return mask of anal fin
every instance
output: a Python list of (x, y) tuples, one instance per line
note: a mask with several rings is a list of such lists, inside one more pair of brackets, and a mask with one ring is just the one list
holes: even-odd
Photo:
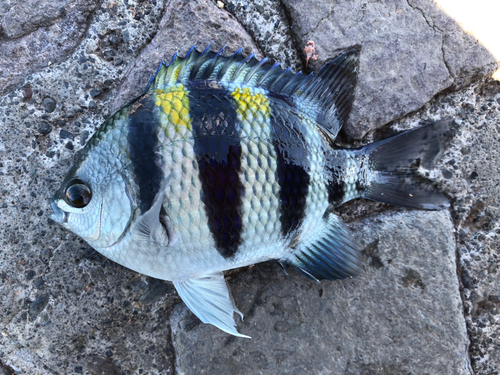
[(243, 315), (235, 306), (229, 291), (222, 272), (207, 274), (202, 277), (189, 279), (181, 281), (173, 281), (175, 288), (184, 302), (193, 313), (204, 323), (211, 324), (224, 331), (232, 335), (247, 338), (251, 337), (239, 333), (236, 329), (236, 324), (234, 320), (234, 312), (239, 313), (243, 319)]
[(332, 212), (328, 211), (324, 216), (322, 222), (318, 223), (316, 230), (312, 231), (294, 247), (294, 252), (279, 262), (283, 264), (288, 264), (292, 266), (304, 275), (314, 280), (319, 281), (323, 279), (333, 280), (346, 278), (355, 276), (359, 274), (363, 271), (359, 250), (352, 237), (349, 229), (341, 219)]

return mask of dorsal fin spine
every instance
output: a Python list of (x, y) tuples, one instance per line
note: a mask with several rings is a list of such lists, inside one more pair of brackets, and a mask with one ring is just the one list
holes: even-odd
[[(285, 94), (289, 92), (293, 92), (295, 87), (298, 83), (298, 80), (296, 79), (290, 79), (281, 89), (281, 91)], [(302, 72), (297, 72), (293, 78), (295, 78), (298, 76), (303, 76)]]
[(209, 65), (206, 67), (207, 71), (212, 72), (209, 77), (209, 78), (214, 79), (213, 74), (214, 71), (217, 66), (218, 61), (225, 49), (223, 46), (211, 60)]
[[(291, 72), (291, 68), (289, 67), (276, 77), (269, 85), (269, 87), (270, 91), (279, 92), (281, 92), (281, 88), (287, 83), (285, 79), (286, 75), (290, 73)], [(278, 85), (282, 84), (281, 85), (281, 86)]]
[(273, 70), (275, 70), (275, 68), (279, 66), (279, 63), (274, 63), (276, 64), (272, 65), (270, 69), (261, 77), (259, 79), (256, 84), (258, 86), (265, 86), (264, 83), (272, 74)]
[[(211, 50), (211, 48), (213, 44), (213, 42), (210, 42), (204, 50), (203, 49), (202, 56), (210, 50)], [(195, 47), (194, 45), (193, 47)]]
[(307, 108), (308, 113), (316, 113), (316, 121), (321, 128), (334, 139), (339, 130), (347, 120), (354, 98), (354, 90), (356, 83), (357, 65), (359, 54), (359, 49), (352, 49), (326, 64), (316, 76), (312, 75), (306, 76), (300, 72), (293, 75), (290, 68), (282, 69), (278, 63), (271, 66), (267, 59), (257, 60), (253, 53), (246, 58), (242, 56), (242, 48), (229, 57), (223, 56), (224, 48), (220, 49), (217, 53), (211, 52), (210, 45), (201, 53), (196, 49), (192, 47), (183, 59), (174, 54), (169, 65), (162, 63), (154, 79), (150, 80), (148, 87), (157, 89), (178, 83), (215, 80), (225, 83), (245, 84), (279, 94), (296, 98), (299, 107)]
[(218, 74), (218, 75), (217, 79), (221, 81), (231, 81), (232, 74), (236, 68), (235, 63), (235, 62), (241, 55), (242, 49), (237, 50), (232, 56), (228, 57), (226, 61), (222, 66)]
[(263, 66), (268, 63), (268, 58), (266, 57), (261, 60), (247, 73), (245, 77), (244, 82), (248, 84), (254, 84), (257, 82), (252, 82), (253, 79), (258, 79), (258, 77), (255, 73), (258, 69), (262, 69)]
[(233, 81), (236, 82), (240, 83), (244, 82), (246, 77), (247, 77), (249, 71), (258, 63), (257, 59), (254, 58), (255, 54), (253, 53), (240, 62), (233, 74)]
[(184, 82), (186, 82), (188, 77), (190, 76), (190, 72), (193, 66), (192, 61), (192, 54), (195, 47), (193, 45), (187, 53), (183, 60), (184, 60), (179, 71), (178, 76), (177, 83)]
[[(240, 64), (239, 70), (236, 72), (236, 75), (242, 75), (241, 82), (245, 82), (245, 80), (248, 75), (248, 74), (253, 67), (258, 63), (257, 59), (255, 59), (255, 53), (251, 53), (248, 57), (243, 60)], [(248, 71), (244, 75), (240, 74), (244, 70)]]

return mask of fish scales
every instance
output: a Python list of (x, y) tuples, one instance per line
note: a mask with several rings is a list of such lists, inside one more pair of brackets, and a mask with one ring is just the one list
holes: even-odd
[[(187, 238), (179, 240), (191, 246), (201, 234), (198, 228), (209, 225), (203, 234), (211, 233), (218, 251), (225, 259), (234, 256), (242, 244), (241, 255), (232, 261), (238, 264), (254, 256), (255, 249), (267, 249), (271, 246), (287, 240), (291, 232), (296, 231), (305, 214), (307, 198), (310, 213), (318, 212), (321, 204), (325, 210), (329, 202), (323, 197), (317, 199), (315, 194), (308, 195), (310, 179), (308, 170), (314, 174), (314, 191), (325, 192), (325, 185), (317, 159), (322, 157), (320, 153), (307, 154), (308, 144), (324, 142), (314, 128), (313, 120), (306, 126), (282, 104), (275, 103), (281, 99), (269, 98), (265, 90), (232, 83), (226, 87), (212, 83), (211, 87), (179, 85), (166, 91), (158, 90), (154, 91), (160, 111), (160, 128), (165, 132), (167, 142), (184, 141), (189, 149), (180, 154), (176, 145), (162, 147), (166, 165), (171, 165), (172, 180), (177, 180), (175, 167), (192, 157), (196, 158), (198, 181), (194, 182), (191, 173), (179, 177), (179, 190), (200, 194), (201, 198), (191, 196), (188, 202), (181, 198), (182, 209), (178, 208), (178, 200), (165, 202), (165, 209), (176, 217), (178, 225), (186, 227), (193, 224), (193, 212), (198, 211), (195, 222), (196, 231)], [(220, 166), (217, 160), (208, 160), (207, 155), (219, 155), (227, 162), (226, 168)], [(231, 163), (235, 163), (231, 147), (238, 149), (238, 168), (232, 168)], [(266, 254), (262, 260), (272, 259), (277, 254)], [(177, 198), (181, 192), (173, 190), (171, 196)], [(201, 200), (204, 204), (204, 213), (199, 213)], [(241, 212), (243, 201), (247, 207)], [(212, 141), (218, 136), (218, 144)], [(187, 171), (187, 167), (183, 166), (181, 171)], [(295, 130), (290, 135), (289, 129)], [(229, 183), (232, 177), (234, 184)]]
[[(305, 216), (306, 205), (311, 214), (324, 211), (330, 205), (325, 197), (326, 188), (320, 166), (321, 153), (307, 153), (308, 144), (324, 142), (314, 130), (312, 121), (305, 127), (299, 119), (277, 104), (269, 106), (270, 101), (265, 91), (234, 84), (227, 88), (221, 87), (208, 89), (192, 88), (188, 92), (189, 122), (194, 140), (192, 155), (197, 158), (198, 176), (202, 186), (200, 198), (190, 201), (203, 201), (209, 229), (215, 242), (215, 248), (225, 258), (234, 257), (238, 251), (240, 255), (227, 262), (238, 264), (255, 257), (254, 253), (284, 241), (289, 241)], [(186, 204), (184, 212), (178, 212), (179, 221), (194, 209)], [(308, 195), (310, 180), (309, 172), (313, 175), (313, 188)], [(267, 254), (262, 260), (271, 259), (278, 254)], [(167, 201), (166, 212), (175, 212)], [(295, 131), (291, 134), (282, 131), (291, 128)], [(234, 118), (232, 109), (236, 109), (238, 119)], [(247, 207), (245, 211), (241, 212), (243, 201)], [(182, 242), (193, 243), (193, 237)], [(232, 148), (239, 150), (237, 155), (232, 152)], [(189, 188), (180, 182), (181, 189)], [(216, 154), (223, 157), (218, 162)], [(208, 160), (207, 155), (211, 155), (213, 160)], [(327, 145), (322, 144), (324, 152)], [(240, 240), (243, 235), (247, 241)], [(260, 182), (263, 186), (254, 186)], [(279, 147), (282, 142), (286, 147)]]
[(333, 140), (347, 119), (353, 101), (359, 51), (351, 50), (324, 66), (317, 76), (294, 75), (289, 71), (250, 56), (245, 58), (238, 52), (230, 58), (206, 49), (203, 53), (193, 49), (183, 60), (175, 56), (169, 65), (162, 65), (143, 95), (118, 111), (94, 135), (52, 199), (53, 219), (80, 236), (105, 256), (127, 267), (150, 276), (172, 281), (182, 299), (200, 319), (236, 336), (244, 336), (236, 331), (233, 313), (238, 311), (225, 284), (222, 271), (274, 259), (291, 266), (314, 280), (343, 278), (358, 275), (362, 269), (359, 250), (345, 225), (332, 209), (347, 201), (360, 197), (424, 209), (438, 209), (447, 206), (447, 200), (429, 183), (422, 183), (412, 171), (414, 163), (430, 166), (436, 161), (450, 136), (451, 121), (441, 121), (356, 150), (340, 149), (333, 146)]

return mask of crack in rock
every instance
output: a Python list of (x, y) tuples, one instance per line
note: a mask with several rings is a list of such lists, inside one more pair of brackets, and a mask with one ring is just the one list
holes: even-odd
[(304, 33), (303, 37), (307, 38), (310, 34), (315, 32), (323, 21), (331, 16), (334, 12), (333, 6), (331, 4), (330, 9), (330, 10), (328, 14), (320, 19), (315, 27), (314, 27), (305, 34)]
[(410, 0), (406, 0), (407, 3), (409, 7), (415, 10), (419, 11), (423, 18), (429, 26), (430, 27), (436, 32), (438, 32), (441, 36), (441, 49), (443, 62), (447, 69), (450, 77), (453, 78), (453, 82), (446, 88), (442, 90), (444, 91), (448, 89), (448, 88), (453, 86), (455, 78), (451, 71), (451, 69), (447, 60), (445, 56), (444, 45), (444, 32), (438, 26), (431, 23), (424, 11), (424, 10), (415, 5), (412, 4)]

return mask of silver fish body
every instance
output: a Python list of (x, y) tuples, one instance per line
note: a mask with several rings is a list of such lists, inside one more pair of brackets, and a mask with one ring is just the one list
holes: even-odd
[(446, 198), (429, 183), (421, 181), (414, 172), (416, 162), (428, 168), (439, 158), (451, 133), (451, 121), (441, 121), (356, 150), (337, 149), (332, 143), (349, 113), (353, 100), (359, 50), (349, 51), (326, 65), (317, 76), (295, 75), (252, 57), (244, 58), (239, 52), (229, 58), (206, 50), (202, 53), (192, 49), (184, 59), (175, 57), (168, 66), (163, 64), (143, 95), (121, 109), (107, 121), (92, 138), (52, 199), (53, 219), (84, 239), (98, 251), (113, 261), (143, 274), (173, 282), (182, 299), (199, 318), (237, 336), (233, 315), (236, 310), (221, 271), (275, 259), (316, 280), (345, 278), (359, 274), (362, 270), (359, 252), (345, 225), (331, 209), (352, 199), (361, 197), (423, 209), (437, 209), (447, 206)]

